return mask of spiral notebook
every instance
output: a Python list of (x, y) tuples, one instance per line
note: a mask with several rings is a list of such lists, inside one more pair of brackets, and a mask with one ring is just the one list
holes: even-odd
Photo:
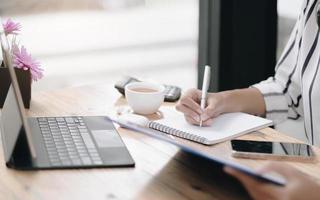
[(213, 124), (208, 127), (201, 127), (189, 124), (186, 122), (182, 113), (178, 112), (173, 108), (169, 107), (167, 108), (165, 107), (160, 110), (163, 115), (163, 119), (148, 122), (148, 127), (162, 132), (168, 134), (172, 135), (207, 145), (210, 145), (225, 141), (260, 129), (267, 127), (272, 125), (272, 121), (267, 119), (244, 113), (236, 112), (238, 113), (229, 113), (223, 114), (214, 119)]

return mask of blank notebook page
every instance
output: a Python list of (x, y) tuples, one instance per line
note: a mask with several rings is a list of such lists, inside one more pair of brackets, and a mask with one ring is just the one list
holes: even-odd
[(259, 117), (244, 113), (229, 113), (223, 114), (214, 119), (212, 125), (208, 127), (201, 127), (189, 124), (185, 120), (183, 114), (177, 111), (173, 108), (168, 107), (162, 107), (161, 111), (165, 118), (155, 121), (160, 124), (191, 134), (206, 138), (206, 143), (211, 144), (217, 143), (235, 137), (272, 125), (272, 121)]

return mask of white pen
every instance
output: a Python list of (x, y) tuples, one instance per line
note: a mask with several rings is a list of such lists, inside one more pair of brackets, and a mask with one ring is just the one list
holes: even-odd
[[(201, 100), (200, 104), (202, 111), (204, 110), (206, 106), (207, 94), (210, 82), (211, 68), (210, 66), (206, 65), (205, 67), (203, 79), (202, 89)], [(200, 116), (200, 127), (202, 127), (203, 120), (202, 119), (201, 114)]]
[[(0, 66), (1, 68), (5, 66), (2, 65), (4, 60), (2, 47), (0, 47)], [(2, 20), (0, 16), (0, 37), (4, 37), (4, 33), (5, 35), (4, 30), (4, 29), (2, 25), (2, 23), (3, 25)]]

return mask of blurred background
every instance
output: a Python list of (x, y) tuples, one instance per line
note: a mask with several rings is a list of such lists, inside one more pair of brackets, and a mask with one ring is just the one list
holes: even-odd
[[(160, 82), (179, 85), (184, 88), (196, 87), (198, 26), (199, 14), (199, 0), (58, 0), (0, 0), (0, 14), (5, 18), (11, 18), (21, 23), (23, 27), (20, 39), (32, 55), (40, 61), (45, 71), (45, 78), (33, 84), (33, 90), (44, 90), (91, 83), (104, 82), (114, 82), (124, 75), (129, 75), (149, 79), (153, 79)], [(279, 16), (278, 31), (278, 55), (281, 53), (297, 17), (302, 0), (278, 0), (278, 12)], [(182, 75), (177, 79), (177, 74)]]
[[(199, 18), (199, 0), (58, 0), (0, 0), (0, 13), (3, 18), (10, 18), (22, 24), (22, 34), (20, 38), (20, 43), (24, 44), (30, 53), (40, 61), (45, 71), (45, 78), (33, 84), (33, 91), (50, 90), (86, 84), (107, 83), (113, 84), (124, 75), (129, 75), (144, 79), (151, 79), (163, 83), (177, 85), (184, 89), (197, 86), (198, 42)], [(277, 57), (279, 57), (284, 47), (298, 15), (302, 0), (278, 0), (278, 32)], [(291, 125), (283, 124), (284, 132), (290, 132), (300, 129)]]
[[(23, 27), (22, 32), (21, 43), (25, 45), (32, 55), (40, 61), (45, 71), (45, 78), (33, 85), (33, 91), (53, 89), (77, 85), (104, 82), (113, 83), (124, 75), (129, 75), (147, 79), (153, 79), (163, 83), (180, 85), (186, 88), (195, 86), (196, 74), (198, 23), (198, 0), (62, 0), (58, 1), (54, 0), (0, 0), (0, 11), (5, 18), (9, 17), (21, 23)], [(175, 75), (180, 74), (183, 68), (183, 75), (177, 79)]]

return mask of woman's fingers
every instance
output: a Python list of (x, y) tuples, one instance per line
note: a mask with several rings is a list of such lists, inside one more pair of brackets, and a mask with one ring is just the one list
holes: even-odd
[(201, 118), (203, 121), (207, 121), (215, 117), (214, 109), (205, 109), (201, 115)]
[(200, 120), (200, 116), (199, 114), (188, 107), (182, 104), (178, 104), (176, 107), (177, 110), (185, 114), (186, 115), (190, 116), (192, 118), (196, 121), (199, 122)]
[(202, 93), (199, 89), (193, 88), (188, 90), (187, 90), (185, 94), (184, 93), (183, 97), (189, 97), (193, 99), (194, 101), (199, 102), (200, 102), (201, 97), (201, 93)]
[(199, 125), (199, 122), (195, 120), (191, 117), (187, 115), (185, 115), (185, 118), (188, 123), (195, 125)]
[(188, 116), (186, 119), (191, 117), (193, 120), (186, 120), (190, 123), (192, 121), (192, 124), (199, 125), (201, 120), (202, 120), (202, 125), (205, 126), (210, 126), (213, 122), (213, 118), (214, 118), (220, 114), (216, 111), (216, 107), (218, 100), (219, 100), (218, 95), (214, 95), (212, 94), (208, 96), (207, 107), (203, 110), (202, 110), (200, 105), (201, 91), (196, 89), (189, 89), (181, 99), (178, 104), (177, 103), (176, 109), (181, 112)]
[[(196, 118), (196, 119), (193, 117), (189, 115), (185, 115), (185, 118), (188, 123), (199, 126), (200, 124), (200, 117)], [(202, 124), (202, 126), (211, 126), (214, 120), (215, 119), (208, 119), (207, 121), (203, 121)]]
[(180, 101), (180, 104), (186, 106), (191, 109), (195, 112), (199, 114), (199, 115), (202, 114), (202, 110), (199, 104), (193, 100), (193, 99), (189, 97), (184, 97), (186, 98), (182, 98)]
[(214, 120), (213, 118), (211, 118), (207, 119), (207, 120), (202, 122), (202, 125), (205, 126), (211, 126)]
[[(201, 118), (199, 114), (195, 112), (191, 109), (186, 106), (180, 104), (176, 106), (176, 109), (181, 112), (184, 113), (186, 119), (191, 118), (193, 119), (188, 120), (186, 121), (194, 125), (200, 125), (200, 122)], [(202, 125), (205, 126), (211, 126), (214, 120), (213, 118), (210, 118), (202, 122)]]
[(197, 96), (198, 93), (196, 89), (191, 89), (193, 90), (190, 90), (183, 96), (179, 102), (176, 107), (176, 109), (184, 114), (186, 119), (190, 124), (199, 125), (200, 119), (200, 118), (202, 111), (200, 106), (198, 102), (196, 102), (198, 97)]
[(209, 100), (208, 98), (207, 106), (204, 110), (201, 117), (203, 119), (201, 120), (208, 121), (206, 120), (211, 119), (216, 117), (221, 114), (219, 110), (221, 110), (220, 107), (219, 99), (218, 95), (212, 94), (211, 93)]
[(295, 176), (292, 175), (294, 175), (301, 172), (294, 168), (286, 164), (281, 163), (277, 162), (271, 162), (266, 165), (258, 170), (258, 172), (262, 174), (270, 172), (275, 172), (287, 179), (290, 179)]

